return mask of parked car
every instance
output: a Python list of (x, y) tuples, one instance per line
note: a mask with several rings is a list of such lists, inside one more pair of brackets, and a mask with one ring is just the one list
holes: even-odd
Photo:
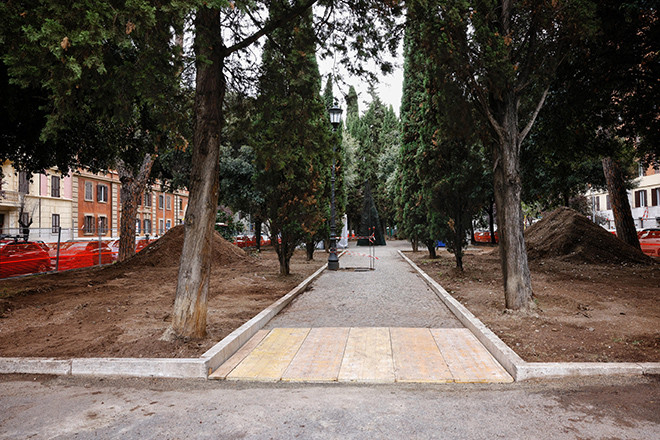
[(641, 248), (644, 253), (650, 256), (655, 257), (660, 257), (660, 228), (655, 228), (651, 229), (646, 229), (638, 231), (638, 235)]
[[(108, 264), (114, 262), (113, 252), (108, 243), (104, 241), (95, 240), (87, 242), (67, 242), (61, 245), (60, 249), (58, 270), (66, 270), (93, 266), (99, 264), (99, 252), (101, 264)], [(53, 265), (55, 265), (56, 250), (51, 250), (51, 256), (53, 259)]]
[(0, 242), (0, 278), (4, 278), (19, 275), (49, 271), (51, 268), (49, 253), (45, 251), (40, 243), (25, 241), (16, 241), (4, 240)]
[[(490, 231), (475, 231), (475, 240), (476, 242), (489, 243), (491, 242), (491, 236)], [(495, 243), (498, 243), (498, 233), (496, 230), (494, 234), (495, 238)]]

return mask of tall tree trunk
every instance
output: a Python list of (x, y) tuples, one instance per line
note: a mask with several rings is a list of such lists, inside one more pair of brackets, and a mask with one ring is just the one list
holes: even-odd
[(121, 159), (117, 164), (117, 170), (121, 184), (121, 209), (119, 250), (118, 261), (123, 261), (135, 254), (135, 229), (137, 214), (137, 201), (140, 195), (144, 192), (151, 170), (153, 163), (153, 159), (151, 154), (146, 154), (136, 177), (133, 172)]
[(494, 205), (495, 201), (491, 201), (487, 209), (487, 211), (489, 218), (489, 222), (490, 240), (491, 244), (495, 244), (496, 242), (495, 235), (494, 222), (495, 224)]
[(289, 242), (288, 237), (282, 236), (280, 241), (276, 239), (274, 243), (276, 252), (278, 256), (278, 258), (280, 269), (280, 275), (287, 276), (290, 274), (290, 260), (293, 254), (295, 247)]
[(257, 252), (261, 252), (261, 244), (262, 226), (262, 222), (260, 217), (255, 217), (255, 230), (256, 248)]
[(190, 182), (190, 197), (185, 222), (185, 234), (180, 263), (174, 308), (172, 328), (177, 337), (203, 338), (206, 333), (207, 301), (211, 263), (211, 248), (213, 229), (217, 208), (219, 185), (219, 160), (220, 136), (223, 120), (222, 107), (226, 86), (223, 74), (224, 56), (220, 28), (220, 16), (218, 10), (201, 6), (197, 11), (195, 22), (196, 29), (195, 50), (197, 59), (194, 144)]
[(436, 259), (437, 257), (436, 249), (435, 245), (435, 241), (431, 240), (429, 240), (425, 242), (429, 255), (429, 259)]
[(312, 240), (305, 242), (307, 261), (312, 261), (313, 259), (315, 247), (315, 242)]
[(610, 198), (614, 218), (617, 237), (627, 243), (641, 250), (629, 202), (623, 174), (619, 163), (610, 157), (602, 159), (603, 170)]
[(411, 240), (412, 248), (414, 253), (418, 252), (419, 250), (419, 241), (415, 238)]
[(498, 114), (501, 128), (499, 142), (494, 145), (494, 191), (496, 203), (500, 250), (505, 296), (506, 308), (514, 310), (528, 309), (533, 306), (532, 300), (533, 296), (530, 274), (525, 246), (523, 216), (521, 205), (520, 152), (520, 136), (518, 130), (517, 102), (513, 91), (509, 91), (500, 103)]

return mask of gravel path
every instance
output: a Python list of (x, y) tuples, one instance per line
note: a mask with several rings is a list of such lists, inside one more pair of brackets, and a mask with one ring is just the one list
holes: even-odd
[[(278, 327), (398, 327), (451, 328), (464, 327), (428, 287), (425, 283), (397, 253), (397, 249), (409, 249), (408, 242), (390, 242), (386, 247), (375, 247), (375, 271), (355, 271), (351, 270), (325, 271), (313, 284), (308, 291), (299, 296), (285, 309), (267, 324), (266, 328), (270, 329)], [(348, 254), (340, 258), (340, 268), (369, 267), (368, 248), (355, 246), (352, 242)], [(323, 258), (327, 255), (321, 252), (316, 258)]]

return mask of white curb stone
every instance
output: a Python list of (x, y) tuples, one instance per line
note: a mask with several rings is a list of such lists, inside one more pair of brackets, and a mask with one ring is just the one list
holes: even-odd
[(516, 381), (532, 379), (553, 378), (572, 376), (625, 375), (660, 374), (660, 363), (628, 363), (624, 362), (602, 363), (557, 363), (527, 362), (520, 357), (466, 308), (429, 276), (399, 250), (399, 254), (417, 271), (438, 296), (456, 316), (479, 340)]

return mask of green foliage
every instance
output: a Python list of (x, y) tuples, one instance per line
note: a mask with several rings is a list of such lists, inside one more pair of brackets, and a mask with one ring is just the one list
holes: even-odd
[(230, 241), (228, 242), (233, 242), (235, 235), (242, 230), (242, 226), (240, 223), (234, 222), (233, 216), (228, 212), (224, 210), (219, 210), (216, 215), (216, 219), (215, 230), (221, 234), (224, 239)]
[[(264, 196), (264, 213), (269, 220), (272, 236), (281, 236), (281, 243), (274, 242), (279, 257), (281, 273), (288, 274), (288, 262), (296, 246), (317, 232), (327, 219), (327, 204), (323, 202), (332, 157), (329, 126), (326, 109), (320, 95), (321, 82), (315, 55), (315, 41), (310, 12), (291, 22), (291, 26), (274, 31), (263, 52), (263, 64), (257, 103), (256, 131), (259, 137), (255, 147), (255, 162), (258, 172), (256, 180), (258, 188)], [(271, 17), (276, 17), (282, 12), (277, 3), (272, 3), (270, 10)]]

